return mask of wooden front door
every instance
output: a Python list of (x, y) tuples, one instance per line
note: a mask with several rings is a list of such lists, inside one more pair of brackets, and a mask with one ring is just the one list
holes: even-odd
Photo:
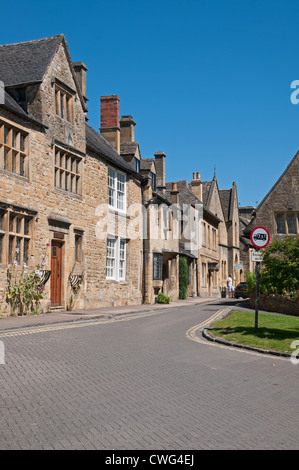
[(52, 242), (51, 251), (51, 306), (61, 306), (62, 277), (62, 245), (58, 242)]

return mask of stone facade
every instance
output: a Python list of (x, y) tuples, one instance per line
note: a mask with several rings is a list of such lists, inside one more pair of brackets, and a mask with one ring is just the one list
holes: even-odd
[[(179, 256), (186, 258), (189, 269), (188, 296), (221, 296), (229, 272), (234, 273), (235, 284), (239, 281), (239, 236), (237, 192), (235, 182), (230, 190), (219, 190), (216, 178), (211, 182), (203, 184), (197, 172), (190, 184), (186, 181), (166, 183), (166, 155), (161, 151), (156, 152), (153, 158), (142, 159), (139, 143), (135, 139), (135, 123), (131, 115), (119, 116), (120, 101), (118, 95), (102, 96), (100, 133), (91, 128), (87, 121), (86, 75), (87, 69), (83, 62), (72, 63), (64, 35), (0, 47), (0, 77), (6, 84), (6, 101), (0, 108), (0, 303), (3, 313), (9, 314), (6, 298), (7, 273), (15, 268), (20, 276), (25, 262), (27, 270), (37, 268), (45, 283), (44, 298), (41, 304), (41, 311), (60, 309), (80, 309), (154, 302), (161, 291), (175, 301), (179, 295)], [(22, 69), (10, 62), (13, 55), (22, 55), (28, 66)], [(196, 233), (192, 244), (189, 236)], [(184, 203), (190, 212), (185, 213)]]
[[(1, 224), (0, 228), (1, 244), (1, 263), (0, 298), (4, 311), (9, 313), (5, 301), (5, 289), (8, 266), (15, 261), (22, 263), (26, 261), (27, 269), (36, 267), (44, 257), (43, 270), (51, 271), (51, 276), (45, 287), (45, 295), (41, 305), (42, 311), (48, 311), (52, 308), (84, 308), (111, 305), (126, 305), (140, 303), (142, 299), (141, 289), (142, 279), (141, 265), (142, 239), (141, 235), (128, 239), (128, 227), (134, 223), (135, 215), (128, 212), (132, 204), (141, 203), (141, 180), (105, 140), (98, 135), (99, 145), (90, 130), (92, 145), (86, 133), (89, 128), (86, 122), (86, 106), (74, 72), (65, 40), (62, 36), (59, 45), (50, 60), (40, 83), (27, 86), (27, 102), (26, 113), (19, 108), (0, 107), (1, 132), (0, 137), (1, 172), (0, 195)], [(122, 279), (108, 279), (106, 271), (107, 245), (108, 236), (115, 237), (114, 232), (103, 232), (105, 227), (100, 227), (99, 216), (103, 207), (114, 222), (118, 238), (123, 240), (121, 247), (126, 252), (117, 269), (122, 270)], [(25, 137), (26, 147), (26, 171), (21, 176), (19, 169), (6, 164), (4, 153), (8, 148), (11, 153), (16, 144), (5, 142), (7, 129), (11, 140), (15, 131)], [(120, 211), (108, 204), (108, 172), (110, 168), (117, 177), (122, 174), (125, 191), (125, 210)], [(53, 269), (53, 252), (62, 252), (58, 275)], [(53, 284), (58, 282), (53, 276), (59, 277), (59, 295), (53, 303)], [(83, 279), (76, 293), (72, 286)], [(16, 226), (12, 227), (10, 222), (14, 217)], [(24, 233), (25, 219), (29, 228)], [(115, 253), (111, 262), (117, 262)], [(12, 97), (15, 90), (10, 90)]]
[(287, 168), (256, 209), (254, 216), (254, 222), (256, 226), (262, 226), (266, 227), (270, 235), (270, 240), (278, 238), (291, 237), (298, 236), (299, 232), (299, 153), (297, 153), (291, 161)]

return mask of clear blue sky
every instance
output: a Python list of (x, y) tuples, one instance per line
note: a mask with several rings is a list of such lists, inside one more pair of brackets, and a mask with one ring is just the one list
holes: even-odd
[(1, 5), (1, 17), (0, 44), (26, 41), (63, 33), (66, 38), (73, 61), (83, 61), (88, 68), (87, 89), (90, 124), (98, 130), (100, 123), (100, 96), (114, 94), (120, 96), (120, 115), (131, 114), (136, 122), (135, 137), (140, 144), (142, 158), (148, 158), (161, 149), (166, 153), (166, 181), (184, 179), (191, 180), (193, 171), (199, 171), (204, 182), (212, 179), (215, 165), (218, 182), (221, 189), (230, 188), (234, 180), (237, 184), (240, 205), (255, 205), (260, 202), (284, 170), (299, 148), (299, 106), (291, 103), (291, 82), (299, 79), (299, 0), (161, 0), (67, 1), (56, 3), (48, 1), (16, 1), (12, 5), (8, 1)]

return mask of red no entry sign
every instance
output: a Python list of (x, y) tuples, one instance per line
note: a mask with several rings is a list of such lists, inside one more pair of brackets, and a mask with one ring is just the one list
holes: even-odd
[(259, 226), (252, 230), (250, 237), (252, 243), (256, 248), (260, 249), (264, 248), (269, 244), (270, 240), (270, 236), (268, 230), (263, 227)]

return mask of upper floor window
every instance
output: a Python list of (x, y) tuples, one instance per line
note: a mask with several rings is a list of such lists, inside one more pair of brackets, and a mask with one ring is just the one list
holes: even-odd
[(140, 171), (140, 160), (138, 158), (134, 157), (134, 170), (139, 173)]
[(126, 211), (126, 175), (117, 171), (108, 168), (108, 204), (113, 208), (122, 211)]
[(55, 187), (76, 194), (81, 195), (81, 173), (82, 159), (61, 149), (56, 149), (55, 154), (55, 174), (54, 179)]
[(276, 215), (275, 213), (276, 227), (276, 233), (279, 234), (290, 234), (290, 235), (299, 233), (299, 214), (295, 213), (277, 213)]
[(28, 134), (15, 127), (13, 127), (4, 122), (0, 121), (0, 168), (2, 169), (21, 176), (28, 177)]
[(156, 191), (156, 174), (152, 172), (151, 171), (152, 186), (152, 190), (155, 191)]
[(56, 85), (55, 86), (55, 104), (56, 114), (60, 117), (70, 122), (73, 122), (73, 95), (64, 90), (60, 87)]

